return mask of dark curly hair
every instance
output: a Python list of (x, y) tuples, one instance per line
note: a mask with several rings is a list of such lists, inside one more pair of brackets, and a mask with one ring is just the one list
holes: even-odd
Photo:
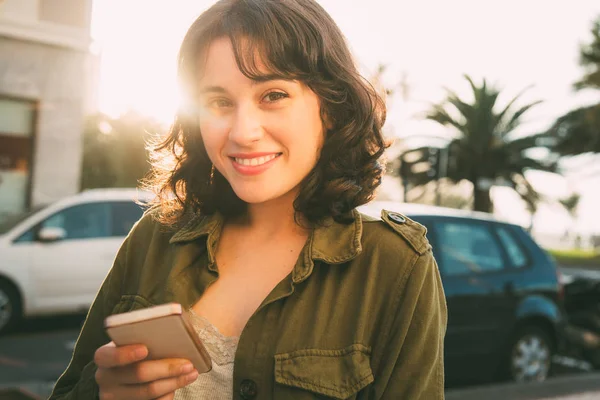
[[(294, 203), (297, 222), (299, 215), (310, 224), (318, 224), (331, 215), (336, 221), (348, 221), (352, 210), (372, 199), (384, 172), (383, 152), (388, 145), (381, 132), (385, 117), (385, 104), (374, 88), (359, 73), (342, 33), (326, 11), (313, 0), (221, 0), (206, 11), (191, 25), (182, 43), (179, 55), (178, 71), (184, 94), (184, 105), (177, 115), (168, 136), (151, 149), (152, 171), (145, 185), (157, 194), (155, 204), (160, 211), (157, 216), (163, 223), (176, 224), (187, 214), (211, 214), (217, 211), (226, 216), (238, 215), (245, 211), (247, 204), (238, 198), (225, 178), (213, 167), (202, 142), (197, 116), (197, 81), (200, 76), (201, 59), (212, 41), (226, 36), (231, 41), (239, 69), (248, 78), (258, 81), (274, 79), (292, 79), (304, 83), (321, 98), (321, 121), (327, 121), (324, 142), (317, 164), (301, 183), (299, 194)], [(264, 67), (259, 69), (257, 61)]]

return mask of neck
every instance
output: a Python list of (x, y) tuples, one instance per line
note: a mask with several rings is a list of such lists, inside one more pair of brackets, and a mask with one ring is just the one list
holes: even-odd
[(295, 218), (295, 211), (293, 206), (293, 202), (297, 193), (291, 192), (281, 197), (267, 202), (256, 204), (248, 204), (247, 213), (238, 220), (239, 224), (259, 236), (278, 236), (286, 234), (303, 235), (307, 234), (307, 230), (296, 223)]

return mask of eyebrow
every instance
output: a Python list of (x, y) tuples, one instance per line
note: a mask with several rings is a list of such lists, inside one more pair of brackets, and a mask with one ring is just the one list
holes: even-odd
[[(293, 79), (285, 78), (275, 75), (267, 76), (260, 79), (256, 79), (252, 81), (252, 86), (260, 85), (266, 82), (273, 81), (282, 81), (293, 82)], [(224, 94), (229, 93), (224, 87), (216, 85), (210, 85), (204, 87), (200, 89), (200, 94), (204, 94), (215, 93)]]
[(200, 91), (201, 94), (216, 93), (227, 93), (227, 92), (223, 87), (219, 86), (205, 86), (207, 87), (203, 87)]

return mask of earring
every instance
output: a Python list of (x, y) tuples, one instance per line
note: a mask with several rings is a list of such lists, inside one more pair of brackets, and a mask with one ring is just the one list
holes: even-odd
[(209, 186), (212, 186), (214, 182), (214, 177), (215, 169), (214, 164), (211, 164), (211, 167), (209, 179)]

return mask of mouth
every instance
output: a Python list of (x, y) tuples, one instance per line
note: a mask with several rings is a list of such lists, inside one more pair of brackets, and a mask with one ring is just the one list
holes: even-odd
[(269, 153), (267, 154), (245, 155), (233, 155), (229, 157), (236, 171), (244, 175), (257, 175), (265, 171), (271, 167), (282, 154), (283, 153)]
[(247, 166), (260, 166), (265, 164), (273, 160), (281, 155), (283, 153), (273, 153), (273, 154), (255, 157), (250, 158), (244, 157), (230, 157), (235, 163), (240, 165)]

